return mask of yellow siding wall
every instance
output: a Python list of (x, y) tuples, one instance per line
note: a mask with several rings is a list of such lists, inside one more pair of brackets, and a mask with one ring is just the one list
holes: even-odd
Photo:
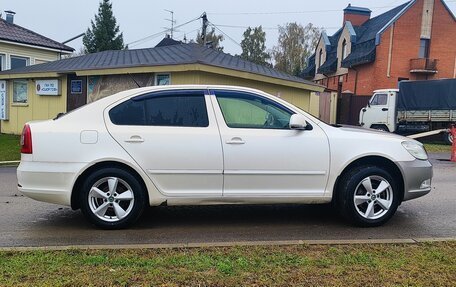
[(314, 116), (318, 118), (319, 118), (320, 114), (319, 107), (320, 100), (319, 96), (317, 96), (315, 92), (311, 92), (310, 95), (310, 106), (308, 112)]
[(171, 74), (171, 83), (176, 85), (183, 84), (207, 84), (230, 85), (241, 86), (258, 89), (281, 98), (299, 107), (304, 110), (309, 111), (310, 105), (310, 91), (301, 89), (262, 82), (239, 78), (199, 71), (191, 71), (187, 72), (176, 72)]
[(28, 80), (28, 104), (13, 104), (12, 80), (7, 80), (7, 91), (9, 99), (9, 121), (1, 121), (1, 132), (11, 134), (20, 134), (25, 123), (34, 120), (42, 120), (54, 118), (59, 113), (66, 111), (66, 98), (67, 85), (66, 76), (61, 78), (61, 85), (62, 95), (58, 96), (39, 96), (35, 94), (35, 81), (31, 80)]
[(5, 63), (8, 68), (10, 66), (9, 61), (9, 56), (17, 56), (29, 58), (29, 64), (31, 65), (35, 64), (35, 61), (41, 62), (46, 61), (46, 62), (50, 61), (54, 61), (60, 59), (59, 53), (57, 52), (34, 48), (15, 45), (4, 43), (0, 43), (0, 54), (5, 55), (6, 61), (9, 63)]

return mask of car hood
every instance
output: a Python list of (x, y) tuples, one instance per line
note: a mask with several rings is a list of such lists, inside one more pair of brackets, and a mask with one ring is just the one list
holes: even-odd
[(406, 140), (411, 141), (417, 142), (413, 139), (408, 138), (403, 136), (388, 132), (372, 129), (368, 129), (358, 126), (342, 125), (332, 126), (340, 131), (352, 133), (365, 136), (368, 135), (376, 136), (380, 136), (385, 139), (394, 139), (402, 141)]

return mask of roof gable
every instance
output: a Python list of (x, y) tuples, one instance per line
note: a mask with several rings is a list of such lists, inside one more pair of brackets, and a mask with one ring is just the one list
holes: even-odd
[(46, 37), (20, 26), (13, 23), (9, 23), (3, 19), (0, 19), (0, 40), (35, 46), (45, 48), (60, 50), (68, 52), (74, 51), (74, 49), (70, 47)]

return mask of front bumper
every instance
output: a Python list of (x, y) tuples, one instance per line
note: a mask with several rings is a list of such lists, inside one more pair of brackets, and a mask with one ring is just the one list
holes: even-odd
[(433, 168), (431, 163), (427, 160), (416, 160), (412, 161), (402, 162), (397, 162), (398, 165), (403, 175), (404, 179), (404, 194), (403, 201), (414, 199), (425, 195), (431, 191), (431, 182), (433, 175)]

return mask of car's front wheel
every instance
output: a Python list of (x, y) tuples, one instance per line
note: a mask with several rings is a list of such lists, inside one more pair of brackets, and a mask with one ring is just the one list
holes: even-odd
[(118, 229), (127, 227), (135, 222), (141, 215), (146, 205), (146, 198), (144, 189), (138, 179), (125, 170), (117, 168), (106, 168), (94, 172), (87, 177), (82, 185), (82, 189), (80, 195), (80, 202), (81, 210), (87, 219), (96, 226), (106, 229)]
[(390, 219), (396, 211), (401, 201), (399, 187), (395, 179), (386, 169), (372, 165), (357, 166), (342, 176), (337, 194), (338, 205), (343, 216), (358, 226), (370, 227), (382, 225)]

